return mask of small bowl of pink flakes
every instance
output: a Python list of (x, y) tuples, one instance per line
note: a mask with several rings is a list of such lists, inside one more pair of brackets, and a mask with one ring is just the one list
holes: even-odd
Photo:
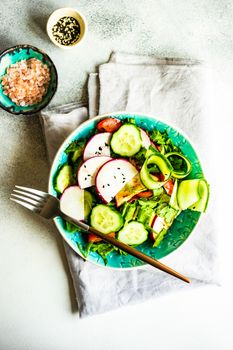
[(56, 68), (48, 55), (39, 49), (30, 45), (18, 45), (4, 51), (0, 55), (0, 106), (7, 111), (13, 114), (25, 114), (29, 115), (39, 112), (49, 104), (57, 89), (57, 81), (58, 81)]

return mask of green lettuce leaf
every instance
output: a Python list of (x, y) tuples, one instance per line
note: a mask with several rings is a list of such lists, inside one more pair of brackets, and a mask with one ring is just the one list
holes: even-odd
[(83, 151), (85, 146), (85, 142), (83, 141), (76, 141), (78, 140), (74, 141), (66, 148), (65, 152), (68, 156), (69, 154), (69, 159), (74, 163), (80, 158), (82, 157)]
[(153, 245), (153, 247), (158, 247), (158, 246), (164, 238), (165, 234), (166, 236), (167, 231), (166, 229), (162, 229), (160, 233), (158, 235)]
[(134, 165), (134, 162), (136, 166), (142, 167), (143, 164), (146, 158), (146, 154), (147, 150), (143, 147), (141, 147), (141, 148), (138, 153), (136, 153), (132, 158), (131, 156), (130, 160)]
[(169, 226), (171, 226), (174, 220), (178, 213), (178, 210), (176, 210), (168, 205), (169, 206), (163, 206), (165, 207), (161, 208), (158, 210), (157, 211), (158, 216), (163, 217), (168, 225)]

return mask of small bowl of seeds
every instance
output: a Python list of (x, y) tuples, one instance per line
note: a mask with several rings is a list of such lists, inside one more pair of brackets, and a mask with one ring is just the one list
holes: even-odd
[(80, 12), (75, 9), (71, 8), (60, 8), (62, 9), (55, 10), (50, 16), (47, 23), (47, 32), (49, 37), (53, 43), (61, 48), (65, 49), (74, 47), (83, 41), (87, 31), (87, 23), (85, 18)]

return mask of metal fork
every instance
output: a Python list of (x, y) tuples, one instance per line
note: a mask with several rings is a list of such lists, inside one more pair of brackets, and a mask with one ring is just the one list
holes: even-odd
[[(149, 256), (148, 256), (134, 248), (123, 243), (114, 238), (100, 232), (86, 224), (75, 219), (67, 215), (60, 210), (60, 201), (55, 197), (47, 193), (35, 189), (19, 186), (16, 185), (10, 198), (13, 201), (25, 207), (35, 213), (47, 219), (52, 219), (58, 216), (62, 217), (65, 220), (73, 224), (83, 231), (87, 233), (92, 233), (101, 238), (105, 241), (117, 247), (123, 251), (128, 253), (160, 270), (165, 272), (190, 284), (190, 280), (188, 278)], [(73, 250), (75, 248), (67, 241)]]

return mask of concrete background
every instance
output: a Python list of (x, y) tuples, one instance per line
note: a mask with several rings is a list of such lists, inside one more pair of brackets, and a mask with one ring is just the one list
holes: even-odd
[[(232, 291), (232, 251), (231, 204), (231, 170), (232, 164), (231, 141), (233, 106), (233, 1), (137, 0), (83, 0), (75, 1), (47, 0), (0, 0), (0, 50), (22, 43), (32, 44), (46, 51), (53, 60), (59, 72), (59, 86), (53, 105), (86, 99), (86, 80), (88, 72), (94, 72), (99, 63), (106, 62), (112, 50), (142, 54), (203, 59), (212, 64), (214, 75), (213, 123), (216, 127), (216, 143), (220, 152), (216, 157), (216, 171), (219, 175), (220, 183), (218, 190), (219, 200), (222, 204), (219, 214), (221, 226), (219, 250), (222, 254), (222, 287), (198, 289), (189, 293), (174, 294), (142, 304), (80, 321), (74, 299), (72, 284), (64, 254), (61, 240), (52, 224), (44, 221), (10, 202), (9, 195), (15, 183), (47, 190), (48, 168), (40, 125), (37, 117), (16, 117), (0, 110), (0, 192), (0, 350), (49, 349), (63, 350), (83, 349), (168, 349), (231, 350), (233, 345), (232, 336), (233, 312)], [(89, 32), (83, 45), (67, 52), (55, 47), (49, 40), (45, 31), (46, 20), (54, 9), (66, 6), (76, 7), (86, 16), (89, 26)], [(227, 155), (227, 165), (223, 163), (221, 154)]]

